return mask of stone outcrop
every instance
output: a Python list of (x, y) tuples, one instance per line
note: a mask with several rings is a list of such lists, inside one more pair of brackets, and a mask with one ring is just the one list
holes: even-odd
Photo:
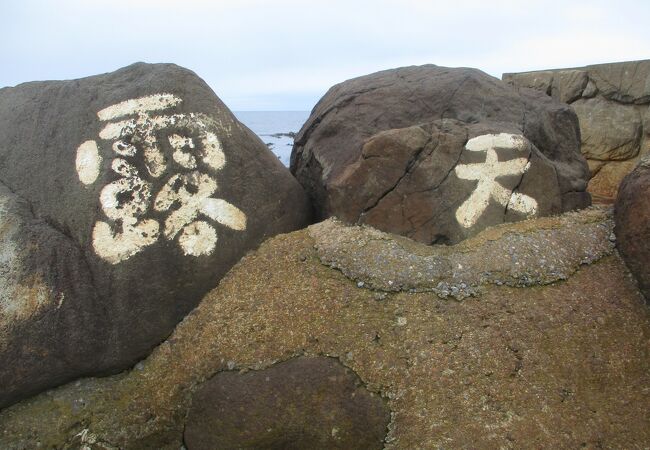
[(204, 384), (194, 395), (184, 431), (184, 443), (189, 450), (209, 450), (224, 448), (369, 449), (382, 449), (391, 414), (382, 398), (368, 391), (358, 377), (334, 358), (320, 357), (298, 357), (275, 365), (267, 369), (242, 373), (223, 371)]
[(337, 216), (351, 223), (368, 224), (385, 231), (400, 234), (425, 243), (456, 243), (491, 225), (551, 214), (587, 206), (591, 199), (585, 191), (589, 170), (579, 151), (579, 134), (576, 117), (570, 108), (533, 90), (515, 91), (504, 83), (475, 69), (453, 69), (429, 65), (388, 70), (346, 81), (331, 88), (318, 103), (295, 140), (290, 169), (309, 193), (320, 218)]
[(188, 70), (169, 64), (152, 65), (140, 63), (103, 75), (69, 81), (34, 82), (0, 90), (0, 238), (0, 399), (0, 407), (79, 376), (120, 372), (142, 358), (171, 333), (175, 326), (243, 255), (270, 236), (304, 227), (310, 220), (310, 205), (300, 185), (256, 136), (243, 126), (200, 78)]
[[(568, 214), (493, 227), (453, 247), (431, 247), (365, 227), (349, 227), (333, 220), (269, 240), (239, 262), (222, 281), (153, 353), (130, 371), (114, 377), (83, 379), (0, 411), (0, 446), (4, 449), (42, 448), (141, 449), (179, 449), (190, 410), (210, 402), (213, 390), (232, 385), (246, 394), (249, 378), (276, 380), (271, 371), (281, 372), (302, 358), (336, 357), (362, 390), (383, 398), (391, 413), (384, 448), (579, 448), (638, 448), (650, 442), (650, 315), (630, 274), (613, 248), (613, 221), (609, 211), (595, 208)], [(233, 419), (249, 417), (257, 407), (246, 403), (239, 416), (235, 407), (226, 412)], [(461, 283), (473, 288), (469, 296), (453, 298), (442, 290), (461, 289)], [(244, 426), (260, 439), (268, 432)], [(192, 442), (186, 438), (186, 448), (193, 450)], [(295, 392), (281, 398), (290, 402)], [(500, 255), (492, 262), (485, 255)]]
[(624, 178), (619, 189), (615, 207), (617, 246), (624, 260), (638, 281), (641, 290), (650, 304), (650, 156), (646, 156), (639, 163), (635, 169)]
[(582, 152), (596, 170), (592, 170), (592, 176), (588, 190), (600, 201), (610, 202), (615, 199), (619, 184), (625, 175), (631, 171), (640, 157), (650, 151), (650, 66), (650, 60), (593, 65), (580, 68), (504, 74), (503, 79), (515, 86), (535, 88), (558, 100), (571, 104), (579, 119), (582, 138)]

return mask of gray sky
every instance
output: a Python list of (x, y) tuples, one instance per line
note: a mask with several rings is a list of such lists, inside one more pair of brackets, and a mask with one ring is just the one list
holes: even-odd
[(198, 72), (232, 110), (309, 110), (331, 85), (349, 78), (392, 67), (429, 63), (447, 66), (474, 66), (498, 77), (507, 72), (650, 58), (650, 1), (586, 1), (498, 1), (455, 0), (439, 1), (409, 0), (334, 0), (313, 2), (289, 0), (0, 0), (0, 86), (14, 85), (24, 81), (76, 78), (115, 70), (136, 61), (173, 62)]

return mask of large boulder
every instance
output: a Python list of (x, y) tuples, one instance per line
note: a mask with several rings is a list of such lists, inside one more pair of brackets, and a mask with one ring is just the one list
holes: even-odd
[(599, 170), (593, 172), (588, 188), (595, 201), (611, 203), (615, 200), (621, 180), (636, 164), (641, 156), (650, 151), (650, 126), (648, 122), (650, 98), (650, 60), (644, 60), (592, 65), (580, 68), (575, 68), (504, 74), (503, 80), (515, 86), (534, 88), (560, 101), (570, 104), (574, 109), (579, 119), (582, 141), (582, 153), (588, 159), (590, 166), (597, 164)]
[(34, 82), (0, 90), (0, 201), (3, 206), (0, 275), (0, 407), (41, 390), (83, 375), (100, 375), (122, 370), (148, 354), (245, 253), (270, 236), (302, 227), (311, 219), (307, 196), (292, 176), (252, 132), (240, 124), (213, 92), (195, 73), (174, 65), (138, 63), (112, 73), (71, 81)]
[(398, 233), (425, 243), (457, 242), (491, 225), (561, 212), (590, 205), (590, 197), (585, 191), (590, 172), (579, 150), (580, 136), (576, 117), (570, 108), (534, 90), (514, 90), (501, 81), (475, 69), (452, 69), (428, 65), (389, 70), (346, 81), (333, 87), (319, 102), (296, 138), (291, 160), (291, 170), (311, 196), (319, 218), (338, 216), (352, 223), (366, 223), (383, 230)]
[[(362, 422), (366, 417), (381, 417), (368, 391), (383, 399), (390, 411), (390, 422), (384, 433), (385, 448), (643, 448), (650, 440), (648, 411), (650, 407), (650, 315), (625, 265), (614, 250), (612, 218), (607, 210), (591, 208), (577, 212), (498, 226), (454, 246), (428, 246), (366, 227), (353, 227), (331, 220), (268, 240), (257, 251), (246, 256), (152, 354), (132, 370), (114, 377), (83, 379), (0, 411), (0, 447), (7, 450), (31, 448), (154, 449), (202, 448), (194, 438), (214, 439), (239, 433), (263, 448), (295, 448), (302, 442), (300, 433), (273, 434), (275, 426), (294, 431), (311, 422), (306, 413), (338, 418), (356, 403), (355, 420), (331, 427), (328, 419), (301, 429), (344, 437), (348, 429), (365, 436), (376, 434), (378, 421)], [(338, 359), (325, 371), (298, 361), (326, 356)], [(318, 412), (313, 406), (323, 401), (327, 406)], [(340, 394), (329, 388), (341, 381)], [(214, 424), (212, 435), (199, 434)], [(344, 382), (341, 364), (349, 370)], [(267, 408), (277, 400), (277, 410)]]
[(641, 290), (650, 304), (650, 157), (646, 157), (624, 178), (619, 189), (615, 207), (617, 246), (627, 265), (638, 281)]

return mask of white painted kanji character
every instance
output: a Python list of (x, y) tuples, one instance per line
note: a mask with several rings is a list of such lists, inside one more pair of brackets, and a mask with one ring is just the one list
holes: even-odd
[[(455, 173), (458, 178), (478, 181), (476, 188), (469, 197), (456, 211), (456, 219), (465, 229), (474, 226), (488, 206), (490, 199), (494, 199), (500, 204), (530, 217), (535, 215), (537, 211), (537, 201), (532, 197), (504, 188), (496, 179), (501, 176), (508, 175), (522, 175), (530, 168), (529, 158), (530, 150), (529, 143), (523, 136), (505, 133), (489, 134), (476, 137), (468, 141), (465, 148), (473, 152), (486, 152), (486, 160), (482, 163), (464, 164), (455, 166)], [(524, 153), (526, 157), (519, 157), (505, 161), (499, 161), (496, 148), (502, 148), (514, 150), (518, 153)]]
[[(198, 170), (199, 163), (214, 171), (222, 169), (226, 161), (218, 136), (208, 130), (206, 123), (210, 121), (205, 115), (195, 113), (152, 116), (151, 112), (171, 108), (181, 103), (181, 99), (171, 94), (158, 94), (125, 101), (98, 111), (99, 120), (108, 122), (99, 133), (100, 139), (113, 141), (111, 148), (119, 156), (112, 161), (112, 170), (122, 177), (106, 185), (99, 194), (102, 211), (113, 224), (99, 220), (93, 228), (93, 247), (98, 255), (114, 265), (127, 259), (158, 240), (161, 235), (170, 240), (180, 234), (179, 243), (185, 254), (196, 256), (210, 254), (214, 250), (217, 238), (216, 231), (210, 223), (196, 219), (200, 214), (234, 230), (245, 230), (247, 218), (243, 212), (225, 200), (211, 197), (217, 190), (216, 181), (209, 175)], [(167, 137), (173, 150), (172, 159), (180, 168), (192, 172), (172, 174), (155, 198), (154, 209), (160, 212), (171, 211), (164, 224), (164, 232), (160, 234), (160, 224), (156, 220), (143, 217), (151, 208), (152, 184), (142, 179), (136, 167), (126, 160), (140, 152), (147, 174), (154, 179), (162, 177), (170, 165), (159, 145), (157, 132), (172, 127), (186, 130), (200, 138), (200, 145), (195, 145), (193, 138), (175, 133)], [(102, 160), (96, 141), (86, 141), (77, 148), (76, 168), (81, 182), (87, 185), (93, 184), (99, 176)]]

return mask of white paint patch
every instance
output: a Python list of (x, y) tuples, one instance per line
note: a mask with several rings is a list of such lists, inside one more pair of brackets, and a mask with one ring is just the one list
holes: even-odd
[(96, 181), (98, 177), (102, 160), (96, 141), (92, 140), (89, 140), (82, 143), (77, 149), (76, 162), (76, 171), (81, 182), (86, 185), (90, 185)]
[(145, 141), (143, 145), (143, 152), (144, 160), (148, 173), (155, 178), (161, 177), (166, 172), (166, 160), (163, 154), (159, 148), (156, 142)]
[[(486, 161), (482, 163), (459, 165), (455, 166), (455, 173), (459, 178), (469, 180), (479, 180), (476, 189), (470, 196), (456, 211), (456, 219), (465, 229), (474, 226), (488, 206), (491, 198), (495, 200), (500, 204), (531, 217), (537, 213), (537, 201), (531, 197), (517, 192), (511, 192), (497, 182), (496, 178), (506, 175), (523, 175), (530, 166), (528, 159), (531, 150), (528, 142), (524, 136), (501, 133), (497, 135), (492, 134), (479, 136), (469, 140), (466, 146), (467, 150), (475, 152), (486, 151)], [(499, 161), (495, 148), (510, 149), (524, 154), (526, 156), (505, 161)]]
[(184, 228), (179, 240), (179, 244), (186, 255), (198, 256), (211, 254), (216, 246), (217, 238), (216, 232), (212, 226), (206, 222), (202, 221), (195, 221)]
[(133, 121), (124, 121), (118, 122), (108, 123), (99, 133), (99, 137), (104, 140), (112, 140), (120, 138), (123, 130), (127, 129), (130, 123), (136, 123)]
[(162, 94), (156, 94), (135, 99), (130, 99), (108, 107), (99, 111), (97, 114), (101, 121), (106, 121), (144, 112), (162, 110), (176, 106), (182, 102), (182, 99), (171, 94), (164, 93)]
[(137, 169), (123, 159), (115, 159), (112, 164), (113, 170), (124, 177), (113, 182), (104, 187), (100, 194), (100, 203), (105, 214), (108, 218), (121, 223), (122, 233), (114, 232), (108, 222), (97, 221), (93, 230), (93, 247), (98, 255), (109, 262), (115, 264), (129, 258), (157, 240), (159, 235), (159, 225), (157, 221), (149, 219), (140, 221), (139, 218), (149, 209), (151, 193), (151, 185), (137, 176)]
[[(149, 112), (164, 110), (178, 105), (182, 100), (170, 94), (157, 94), (126, 101), (110, 106), (98, 112), (100, 121), (110, 121), (100, 130), (99, 137), (103, 140), (113, 141), (110, 146), (117, 156), (112, 162), (111, 170), (121, 177), (101, 189), (99, 201), (107, 221), (97, 220), (93, 229), (93, 247), (100, 257), (113, 264), (126, 260), (154, 243), (161, 237), (172, 241), (177, 235), (179, 244), (185, 255), (199, 256), (211, 254), (217, 244), (217, 231), (207, 220), (196, 220), (200, 214), (215, 222), (238, 231), (246, 229), (246, 214), (225, 200), (211, 197), (217, 191), (217, 184), (212, 173), (225, 167), (226, 159), (218, 136), (207, 128), (215, 126), (215, 122), (203, 114), (195, 113), (151, 116)], [(160, 186), (155, 180), (168, 174), (168, 161), (157, 140), (171, 127), (174, 131), (167, 136), (172, 149), (173, 168), (182, 170), (171, 173), (156, 195), (152, 195), (153, 185)], [(162, 230), (158, 220), (146, 217), (153, 207), (154, 212), (168, 213)], [(144, 168), (131, 160), (140, 154)], [(97, 173), (89, 184), (97, 180), (99, 169), (98, 163)], [(187, 129), (187, 135), (176, 130)], [(191, 136), (198, 136), (196, 143)], [(84, 154), (83, 161), (89, 160)]]
[(503, 148), (508, 149), (525, 150), (528, 146), (528, 141), (524, 136), (507, 133), (501, 133), (497, 134), (489, 134), (478, 136), (469, 140), (465, 147), (468, 151), (481, 152), (491, 149)]
[(215, 134), (208, 132), (203, 140), (203, 145), (204, 149), (203, 154), (203, 161), (209, 166), (215, 170), (220, 170), (225, 164), (225, 156), (223, 152), (221, 144), (218, 138)]
[(189, 169), (195, 169), (197, 165), (195, 156), (190, 153), (191, 150), (195, 148), (192, 138), (182, 136), (175, 134), (168, 137), (171, 146), (174, 150), (173, 155), (173, 160), (183, 167)]
[(509, 208), (522, 213), (529, 217), (535, 216), (537, 212), (538, 205), (535, 199), (519, 192), (513, 192), (508, 205)]
[(158, 240), (159, 232), (159, 225), (157, 221), (149, 219), (136, 224), (124, 225), (122, 233), (114, 233), (110, 224), (100, 221), (96, 222), (92, 236), (94, 249), (98, 256), (112, 264), (116, 264), (125, 260), (138, 253), (144, 248), (152, 244)]
[(246, 216), (243, 212), (233, 205), (226, 201), (221, 199), (208, 198), (204, 200), (201, 208), (201, 212), (210, 218), (230, 228), (241, 231), (246, 229)]
[(155, 199), (154, 208), (157, 211), (168, 211), (173, 204), (180, 204), (180, 206), (169, 215), (165, 222), (165, 237), (172, 240), (180, 230), (195, 219), (201, 210), (204, 201), (210, 197), (217, 189), (217, 183), (209, 176), (196, 171), (186, 174), (177, 174), (171, 177), (167, 183), (161, 190)]
[(149, 206), (151, 194), (151, 185), (145, 182), (137, 176), (133, 177), (121, 178), (105, 186), (100, 193), (100, 202), (103, 210), (107, 217), (113, 220), (119, 220), (125, 222), (136, 222), (135, 218), (145, 213)]

